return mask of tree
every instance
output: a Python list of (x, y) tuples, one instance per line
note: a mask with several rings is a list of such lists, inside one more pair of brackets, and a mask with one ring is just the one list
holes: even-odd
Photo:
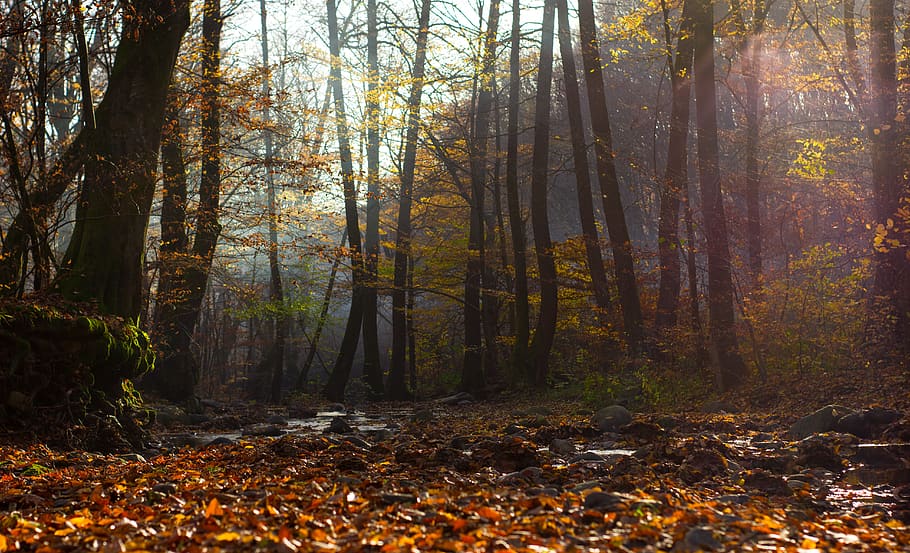
[(698, 167), (702, 198), (702, 205), (707, 245), (708, 275), (709, 332), (716, 365), (718, 387), (723, 390), (738, 386), (745, 378), (746, 368), (739, 354), (734, 324), (735, 320), (731, 261), (719, 167), (716, 95), (715, 84), (713, 0), (693, 0), (695, 73), (694, 78), (696, 109)]
[(221, 228), (219, 221), (221, 180), (220, 83), (220, 41), (223, 19), (219, 0), (207, 0), (203, 7), (200, 96), (202, 105), (201, 128), (202, 156), (198, 206), (196, 212), (194, 240), (191, 249), (186, 232), (187, 175), (183, 154), (182, 131), (180, 127), (179, 90), (172, 85), (163, 133), (161, 151), (163, 177), (163, 195), (161, 213), (161, 244), (159, 251), (160, 266), (156, 305), (155, 324), (159, 357), (155, 372), (146, 380), (163, 398), (180, 403), (192, 400), (199, 377), (199, 362), (194, 356), (191, 346), (198, 321)]
[(364, 351), (364, 377), (372, 393), (377, 397), (381, 397), (383, 393), (382, 368), (380, 358), (377, 322), (378, 314), (378, 290), (380, 194), (379, 183), (380, 144), (379, 121), (380, 115), (379, 100), (378, 33), (376, 0), (368, 0), (367, 7), (368, 30), (367, 36), (368, 75), (366, 105), (367, 145), (367, 195), (366, 226), (364, 246), (365, 250), (365, 276), (369, 282), (364, 291), (363, 341)]
[(97, 301), (103, 311), (136, 320), (141, 310), (143, 260), (147, 227), (155, 188), (159, 146), (167, 92), (180, 43), (189, 23), (189, 5), (185, 0), (152, 0), (142, 3), (128, 2), (122, 7), (124, 23), (106, 94), (96, 111), (96, 131), (89, 133), (87, 141), (80, 211), (64, 261), (64, 270), (55, 285), (64, 295), (72, 299)]
[(427, 0), (422, 0), (418, 24), (418, 31), (414, 64), (411, 79), (411, 89), (407, 106), (408, 114), (404, 156), (400, 181), (398, 220), (394, 266), (392, 330), (392, 353), (387, 388), (389, 399), (405, 399), (410, 397), (405, 381), (408, 320), (407, 296), (408, 286), (409, 261), (411, 253), (411, 210), (420, 122), (420, 107), (423, 88), (431, 2)]
[(490, 125), (493, 105), (494, 67), (497, 31), (499, 16), (499, 0), (491, 0), (486, 32), (484, 36), (484, 47), (478, 83), (478, 90), (470, 149), (470, 168), (471, 182), (470, 219), (464, 313), (465, 335), (464, 355), (461, 388), (470, 391), (478, 391), (484, 386), (483, 345), (483, 314), (481, 310), (481, 292), (484, 285), (485, 262), (484, 217), (485, 190), (487, 178), (487, 155)]
[(580, 96), (570, 32), (567, 0), (557, 0), (558, 21), (558, 32), (563, 70), (567, 106), (569, 117), (579, 211), (584, 240), (588, 266), (591, 274), (592, 286), (598, 308), (604, 313), (611, 305), (607, 277), (602, 258), (594, 211)]
[(676, 325), (679, 301), (681, 273), (678, 246), (680, 242), (678, 235), (680, 198), (684, 191), (688, 197), (688, 141), (690, 110), (691, 78), (693, 59), (693, 34), (691, 10), (691, 0), (686, 0), (683, 8), (675, 56), (671, 52), (672, 42), (666, 3), (662, 1), (667, 49), (667, 66), (671, 73), (672, 101), (666, 168), (661, 190), (658, 241), (660, 271), (659, 292), (655, 324), (658, 329), (665, 329)]
[(339, 352), (336, 361), (324, 390), (325, 397), (333, 401), (342, 401), (350, 374), (359, 341), (364, 309), (364, 263), (362, 253), (362, 243), (358, 219), (357, 196), (354, 182), (353, 163), (345, 107), (341, 69), (340, 46), (335, 0), (327, 0), (330, 60), (330, 79), (333, 92), (336, 123), (336, 128), (340, 160), (346, 224), (350, 249), (353, 291), (348, 319)]
[(601, 60), (596, 32), (592, 0), (579, 0), (579, 21), (581, 48), (587, 86), (588, 98), (595, 144), (597, 172), (602, 194), (604, 215), (610, 240), (616, 272), (620, 305), (622, 309), (626, 335), (630, 348), (634, 351), (640, 351), (644, 339), (643, 319), (635, 274), (632, 247), (619, 190), (612, 144), (612, 136), (604, 86)]
[(529, 380), (539, 387), (545, 385), (549, 369), (549, 356), (555, 335), (558, 305), (557, 277), (549, 230), (547, 192), (549, 177), (550, 108), (553, 54), (553, 41), (555, 10), (555, 0), (545, 0), (543, 15), (542, 38), (539, 61), (535, 107), (534, 147), (532, 161), (531, 208), (532, 227), (540, 278), (541, 301), (538, 321), (531, 347), (532, 360), (529, 366)]
[(520, 104), (521, 85), (520, 80), (520, 43), (521, 39), (520, 16), (520, 0), (513, 0), (510, 55), (509, 98), (507, 129), (507, 148), (506, 181), (508, 213), (513, 256), (515, 296), (515, 329), (515, 343), (512, 354), (513, 376), (523, 375), (528, 361), (528, 343), (530, 331), (529, 312), (525, 226), (519, 192), (518, 163)]

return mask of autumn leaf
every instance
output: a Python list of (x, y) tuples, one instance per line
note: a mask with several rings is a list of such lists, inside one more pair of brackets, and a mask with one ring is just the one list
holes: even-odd
[(224, 515), (224, 511), (217, 498), (212, 498), (207, 507), (205, 511), (205, 517), (219, 517)]

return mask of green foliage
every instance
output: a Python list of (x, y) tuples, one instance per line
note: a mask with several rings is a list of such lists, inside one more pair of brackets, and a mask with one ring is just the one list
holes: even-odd
[(791, 263), (786, 273), (777, 278), (769, 279), (769, 283), (760, 296), (748, 298), (745, 305), (746, 319), (754, 333), (754, 339), (744, 343), (752, 359), (762, 362), (768, 370), (797, 370), (801, 372), (827, 369), (848, 368), (857, 361), (863, 334), (866, 287), (871, 272), (869, 260), (863, 260), (856, 264), (846, 248), (831, 243), (806, 249), (802, 256)]

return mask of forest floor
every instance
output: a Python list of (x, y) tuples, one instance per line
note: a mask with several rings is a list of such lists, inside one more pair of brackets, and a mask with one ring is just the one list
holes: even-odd
[[(175, 437), (191, 435), (195, 427), (154, 428), (162, 443), (143, 453), (104, 454), (21, 443), (5, 445), (0, 433), (0, 551), (349, 551), (798, 551), (890, 551), (910, 549), (910, 397), (905, 372), (890, 374), (837, 374), (774, 380), (692, 408), (668, 412), (634, 413), (632, 422), (612, 429), (579, 402), (553, 397), (533, 400), (514, 397), (452, 405), (437, 402), (369, 406), (370, 425), (348, 429), (340, 421), (361, 419), (329, 414), (331, 431), (307, 427), (275, 437), (237, 436), (177, 447)], [(796, 439), (793, 423), (830, 402), (861, 409), (857, 434), (826, 432)], [(286, 425), (273, 410), (270, 427)]]

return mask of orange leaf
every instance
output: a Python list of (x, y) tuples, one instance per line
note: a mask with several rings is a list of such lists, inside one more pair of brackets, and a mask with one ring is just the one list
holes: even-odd
[(205, 511), (205, 516), (208, 517), (222, 516), (225, 513), (219, 502), (217, 498), (213, 498), (208, 505)]
[(496, 522), (500, 521), (502, 519), (502, 515), (499, 512), (492, 508), (487, 506), (483, 506), (476, 511), (478, 515), (489, 520)]

